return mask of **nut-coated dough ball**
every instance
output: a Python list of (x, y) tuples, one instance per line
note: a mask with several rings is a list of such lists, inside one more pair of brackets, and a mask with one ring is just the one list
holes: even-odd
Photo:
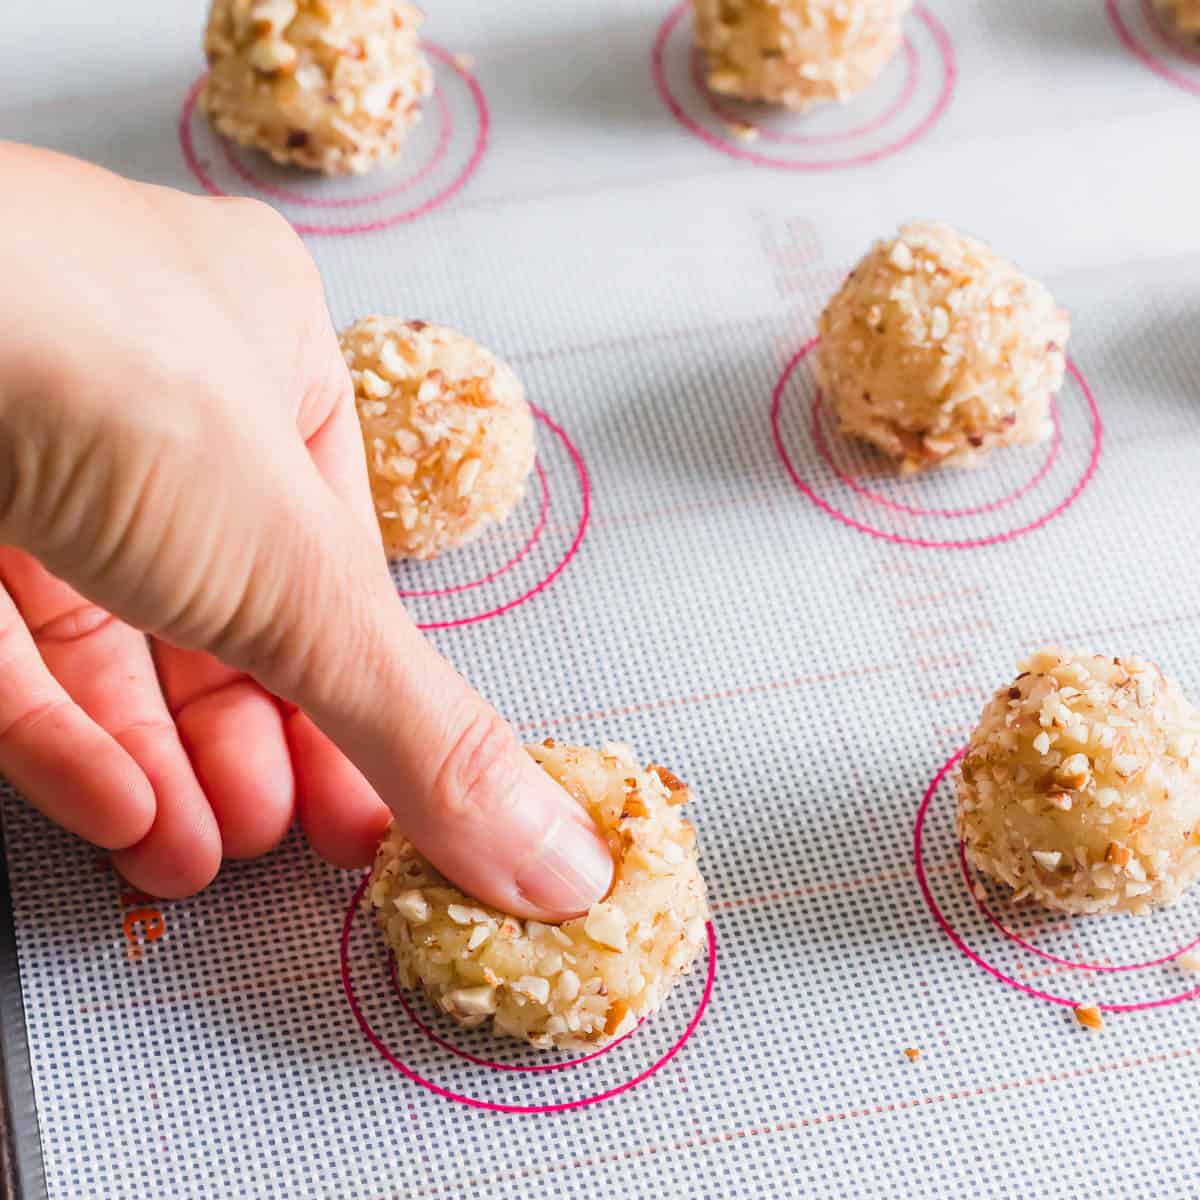
[(432, 73), (417, 38), (422, 13), (403, 0), (213, 0), (204, 43), (210, 70), (200, 101), (216, 130), (240, 144), (259, 148), (279, 163), (292, 164), (333, 175), (363, 173), (376, 163), (395, 158), (408, 131), (419, 118), (421, 100), (431, 91)]
[(1045, 288), (979, 242), (943, 224), (907, 224), (895, 238), (878, 241), (854, 269), (821, 315), (816, 365), (819, 381), (844, 433), (867, 440), (899, 462), (905, 474), (946, 462), (969, 466), (994, 447), (1042, 442), (1053, 430), (1049, 406), (1063, 379), (1070, 320)]
[(1168, 11), (1172, 14), (1176, 28), (1182, 33), (1195, 36), (1200, 34), (1200, 0), (1155, 0), (1158, 6)]
[(902, 40), (902, 20), (913, 0), (694, 0), (696, 39), (708, 60), (707, 84), (713, 91), (746, 100), (767, 102), (802, 111), (820, 102), (844, 102), (874, 81), (894, 55)]
[(1115, 658), (1046, 648), (1024, 662), (1014, 682), (997, 690), (972, 737), (957, 779), (959, 833), (970, 861), (979, 869), (1048, 907), (1072, 913), (1140, 912), (1176, 901), (1200, 873), (1200, 713), (1155, 664), (1135, 657)]
[(352, 377), (377, 516), (388, 557), (426, 559), (475, 539), (491, 524), (505, 519), (521, 499), (535, 456), (533, 416), (520, 383), (509, 366), (463, 335), (439, 325), (371, 315), (341, 333), (341, 346)]
[(523, 1039), (540, 1048), (595, 1048), (623, 1035), (662, 1004), (676, 978), (689, 970), (705, 943), (709, 909), (698, 865), (695, 832), (680, 812), (689, 790), (664, 767), (640, 767), (628, 747), (582, 748), (548, 741), (528, 748), (531, 755), (593, 817), (616, 862), (610, 893), (581, 917), (556, 925), (517, 919), (475, 902), (450, 884), (393, 827), (378, 852), (367, 893), (406, 987), (422, 986), (436, 1007), (464, 1026), (491, 1023), (495, 1033)]

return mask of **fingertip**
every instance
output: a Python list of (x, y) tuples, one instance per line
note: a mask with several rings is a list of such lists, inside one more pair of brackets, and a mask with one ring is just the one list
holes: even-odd
[(295, 811), (295, 789), (292, 766), (280, 713), (272, 698), (250, 680), (239, 679), (186, 705), (177, 715), (177, 724), (197, 778), (216, 819), (225, 857), (236, 859), (255, 858), (274, 849), (287, 833)]
[(156, 810), (151, 828), (138, 843), (113, 853), (113, 863), (131, 883), (150, 894), (171, 899), (186, 897), (205, 888), (216, 876), (222, 860), (222, 842), (217, 823), (194, 774), (173, 727), (137, 729), (124, 734), (120, 741), (142, 766), (156, 798)]
[[(153, 787), (137, 763), (113, 739), (107, 739), (117, 753), (106, 753), (87, 759), (89, 776), (86, 786), (76, 793), (80, 801), (91, 809), (97, 819), (96, 836), (89, 838), (106, 851), (120, 851), (135, 845), (144, 839), (152, 828), (156, 817), (157, 803)], [(101, 797), (107, 798), (109, 803), (102, 803)]]
[(71, 704), (16, 732), (11, 730), (4, 747), (3, 764), (6, 775), (15, 788), (48, 817), (71, 832), (106, 850), (121, 850), (141, 842), (155, 822), (157, 804), (153, 786), (135, 759), (112, 737)]
[(511, 749), (492, 759), (476, 755), (482, 773), (472, 777), (469, 790), (476, 798), (472, 809), (445, 802), (433, 806), (433, 822), (415, 823), (411, 835), (426, 857), (470, 895), (516, 916), (557, 923), (580, 915), (609, 892), (614, 870), (612, 855), (593, 824), (574, 799), (514, 742)]
[(316, 852), (333, 865), (347, 871), (370, 866), (374, 860), (380, 843), (391, 821), (391, 813), (381, 803), (374, 812), (362, 816), (351, 830), (343, 829), (333, 836), (316, 828), (305, 831)]
[(119, 852), (138, 844), (147, 836), (155, 823), (156, 803), (152, 787), (135, 765), (128, 773), (125, 807), (120, 815), (107, 818), (112, 824), (100, 830), (100, 836), (91, 839), (98, 847), (111, 852)]
[(220, 843), (200, 838), (183, 852), (164, 852), (160, 839), (155, 839), (152, 834), (137, 846), (112, 853), (112, 863), (128, 882), (150, 895), (165, 899), (182, 899), (200, 892), (215, 879), (220, 869), (222, 858)]
[(604, 897), (611, 888), (615, 868), (611, 853), (592, 822), (582, 824), (567, 813), (556, 816), (540, 843), (516, 869), (515, 882), (518, 895), (528, 909), (520, 914), (555, 923), (579, 916)]

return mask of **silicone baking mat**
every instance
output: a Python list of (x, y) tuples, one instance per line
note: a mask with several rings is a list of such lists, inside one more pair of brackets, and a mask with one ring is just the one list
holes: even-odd
[[(1066, 921), (1021, 908), (965, 877), (954, 838), (948, 768), (987, 695), (1022, 653), (1049, 639), (1155, 657), (1200, 698), (1200, 577), (1194, 567), (1200, 484), (1200, 247), (1196, 211), (1200, 62), (1140, 0), (922, 0), (907, 20), (905, 47), (877, 84), (847, 108), (796, 119), (716, 101), (698, 84), (686, 10), (658, 0), (582, 4), (430, 2), (426, 27), (438, 88), (403, 164), (358, 182), (309, 181), (217, 141), (194, 110), (203, 6), (135, 0), (117, 6), (7, 0), (0, 74), (0, 130), (178, 188), (263, 197), (287, 213), (317, 257), (339, 325), (372, 310), (435, 319), (463, 329), (514, 362), (538, 410), (539, 476), (512, 521), (468, 551), (397, 571), (397, 584), (440, 648), (532, 738), (626, 742), (690, 780), (715, 919), (708, 953), (659, 1014), (614, 1049), (577, 1063), (445, 1027), (420, 999), (396, 996), (380, 942), (354, 904), (362, 877), (325, 867), (295, 837), (263, 862), (230, 865), (203, 896), (159, 905), (128, 895), (100, 857), (9, 799), (3, 812), (18, 967), (4, 998), (11, 1152), (27, 1194), (63, 1197), (668, 1197), (1197, 1195), (1195, 1096), (1200, 1077), (1200, 981), (1177, 958), (1200, 934), (1200, 895), (1154, 917)], [(901, 482), (837, 436), (814, 388), (810, 355), (818, 309), (869, 241), (911, 217), (942, 217), (989, 240), (1047, 283), (1074, 317), (1070, 367), (1050, 444), (998, 454), (981, 469)], [(1083, 1032), (1068, 1005), (1087, 998), (1107, 1007), (1106, 1029)]]

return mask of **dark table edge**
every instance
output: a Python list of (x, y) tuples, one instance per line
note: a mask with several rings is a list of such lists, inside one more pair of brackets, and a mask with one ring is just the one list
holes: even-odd
[(13, 910), (6, 853), (0, 829), (0, 1195), (6, 1200), (47, 1200), (48, 1195), (19, 968)]

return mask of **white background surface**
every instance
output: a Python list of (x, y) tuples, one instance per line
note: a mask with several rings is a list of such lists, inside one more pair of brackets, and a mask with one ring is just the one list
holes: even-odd
[[(373, 234), (310, 238), (338, 325), (374, 309), (457, 325), (514, 362), (534, 399), (579, 449), (591, 482), (591, 517), (578, 553), (546, 589), (498, 618), (434, 631), (438, 645), (531, 737), (626, 741), (691, 781), (719, 948), (713, 1003), (682, 1053), (632, 1092), (567, 1114), (509, 1115), (468, 1108), (415, 1085), (382, 1059), (353, 1020), (339, 976), (338, 937), (356, 879), (320, 865), (296, 838), (261, 864), (230, 866), (204, 897), (164, 907), (167, 935), (127, 962), (116, 883), (90, 852), (10, 801), (5, 822), (47, 1176), (52, 1197), (704, 1196), (1194, 1196), (1200, 1010), (1192, 1003), (1112, 1015), (1102, 1034), (1080, 1031), (1067, 1009), (1005, 985), (965, 957), (934, 921), (913, 877), (912, 829), (923, 793), (1018, 654), (1052, 638), (1154, 657), (1200, 697), (1200, 579), (1195, 570), (1200, 432), (1200, 285), (1194, 144), (1200, 96), (1153, 72), (1119, 41), (1101, 0), (929, 0), (952, 45), (958, 78), (946, 113), (917, 144), (871, 165), (816, 172), (771, 170), (721, 154), (673, 120), (651, 80), (651, 45), (668, 8), (643, 0), (593, 6), (431, 2), (425, 32), (450, 51), (470, 53), (492, 120), (480, 169), (443, 208)], [(913, 216), (939, 216), (986, 238), (1046, 282), (1075, 318), (1069, 352), (1093, 390), (1105, 429), (1098, 470), (1071, 508), (1028, 536), (970, 550), (925, 549), (869, 536), (833, 519), (794, 487), (771, 440), (772, 389), (831, 289), (872, 239)], [(145, 179), (195, 190), (175, 128), (185, 95), (201, 69), (202, 5), (128, 0), (118, 5), (8, 2), (0, 66), (0, 134), (62, 148)], [(359, 998), (409, 1065), (449, 1089), (511, 1104), (555, 1103), (620, 1085), (666, 1051), (697, 1008), (703, 969), (628, 1044), (565, 1073), (501, 1075), (448, 1055), (412, 1029), (389, 994), (380, 949), (360, 918), (349, 954)], [(806, 435), (811, 386), (801, 366), (781, 398), (781, 429), (797, 471), (857, 520), (916, 539), (989, 538), (1058, 506), (1085, 473), (1093, 435), (1081, 391), (1063, 390), (1061, 454), (1035, 492), (978, 518), (898, 518), (833, 481)], [(956, 872), (948, 787), (932, 799), (924, 856), (935, 898), (974, 951), (1029, 987), (1065, 998), (1141, 1004), (1200, 985), (1175, 964), (1106, 976), (1055, 966), (1015, 945), (983, 919)], [(521, 564), (489, 586), (412, 602), (421, 621), (461, 620), (532, 589), (568, 548), (583, 502), (570, 458), (544, 425), (538, 430), (551, 501), (544, 536)], [(1061, 957), (1118, 962), (1158, 956), (1200, 933), (1200, 901), (1140, 922), (1044, 923), (1033, 940)], [(873, 488), (913, 508), (990, 502), (1042, 459), (1019, 450), (970, 476)], [(509, 530), (458, 560), (404, 571), (404, 588), (453, 587), (503, 557)], [(446, 67), (438, 71), (456, 122), (449, 155), (466, 156), (473, 131), (469, 93)], [(1135, 0), (1115, 0), (1134, 33), (1200, 89), (1200, 69), (1156, 44)], [(667, 71), (686, 74), (686, 36), (667, 41)], [(836, 113), (791, 129), (833, 132), (850, 119)], [(927, 42), (920, 96), (940, 78)], [(1011, 926), (1031, 920), (994, 903)]]

